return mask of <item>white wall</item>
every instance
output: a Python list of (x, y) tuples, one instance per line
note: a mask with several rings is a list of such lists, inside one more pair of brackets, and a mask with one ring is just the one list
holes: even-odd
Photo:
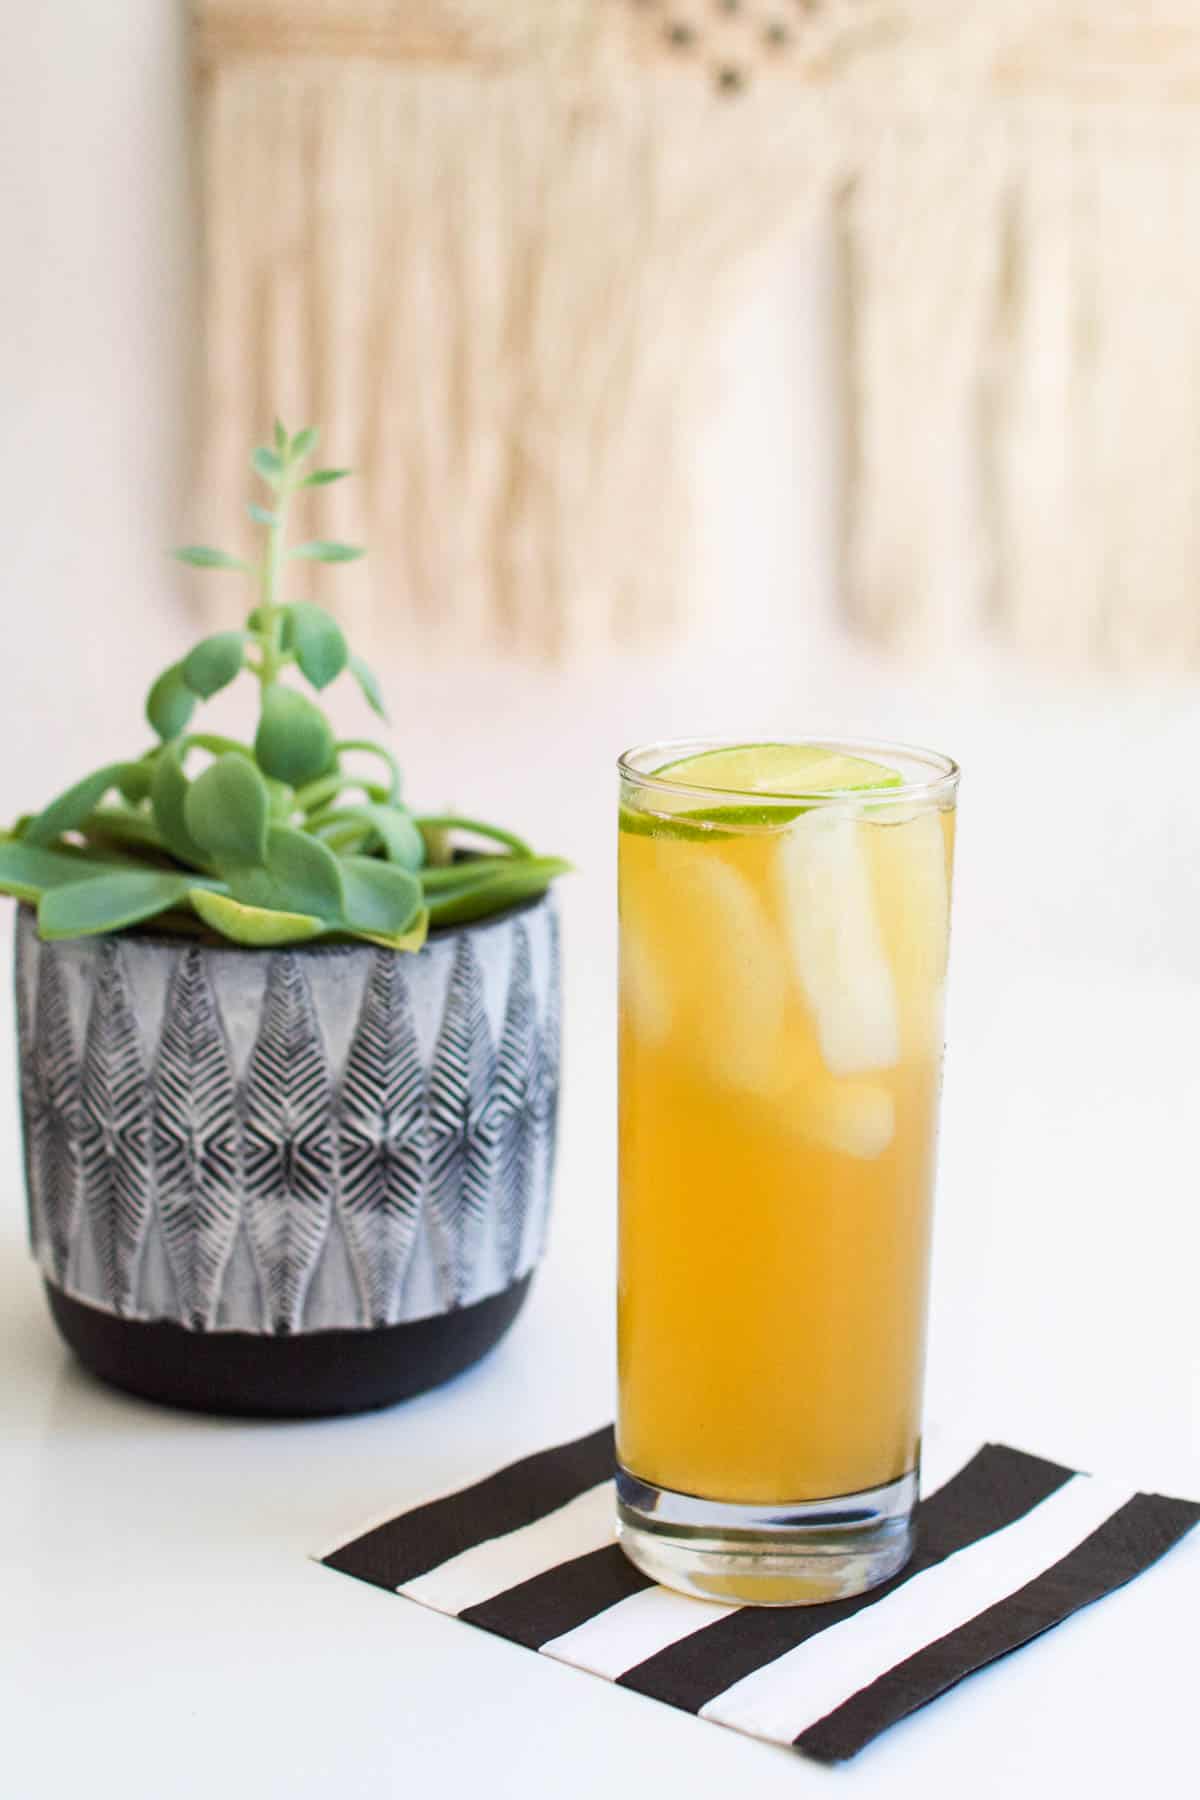
[[(1195, 681), (1129, 689), (1034, 674), (991, 659), (916, 670), (890, 667), (840, 640), (832, 612), (836, 447), (819, 246), (810, 242), (753, 298), (729, 339), (723, 388), (716, 393), (698, 525), (708, 576), (696, 596), (690, 637), (676, 652), (546, 673), (460, 659), (439, 668), (392, 659), (401, 753), (436, 797), (508, 806), (520, 772), (541, 767), (548, 733), (558, 762), (573, 770), (572, 803), (546, 804), (545, 827), (582, 855), (604, 822), (610, 755), (623, 737), (679, 731), (841, 728), (942, 740), (967, 763), (963, 848), (982, 853), (979, 876), (964, 862), (964, 896), (992, 937), (1018, 952), (1178, 973), (1200, 969), (1200, 840), (1189, 776), (1198, 750)], [(0, 726), (0, 818), (37, 800), (80, 769), (126, 751), (141, 737), (134, 710), (153, 671), (182, 648), (193, 628), (167, 548), (182, 528), (197, 343), (197, 219), (192, 164), (184, 0), (44, 0), (21, 11), (2, 77), (0, 176), (0, 494), (9, 693)], [(544, 782), (521, 800), (537, 822)]]
[(0, 816), (28, 804), (79, 767), (131, 748), (128, 708), (178, 642), (181, 587), (166, 557), (181, 511), (196, 318), (194, 229), (183, 0), (50, 0), (19, 6), (7, 0), (0, 92), (0, 493), (7, 700), (0, 718)]
[[(187, 585), (164, 553), (188, 526), (188, 460), (199, 371), (198, 204), (193, 162), (186, 0), (43, 0), (23, 12), (0, 81), (0, 486), (6, 522), (4, 566), (11, 653), (22, 672), (9, 737), (35, 739), (44, 776), (0, 762), (0, 818), (91, 760), (129, 750), (133, 713), (150, 676), (195, 628), (185, 605)], [(820, 260), (796, 252), (783, 256), (730, 333), (703, 452), (704, 490), (696, 521), (705, 574), (692, 600), (692, 636), (703, 645), (735, 634), (737, 650), (766, 644), (806, 656), (829, 629), (829, 461), (820, 342)], [(565, 677), (513, 675), (552, 695), (579, 671)]]
[[(1004, 1431), (1014, 1305), (1047, 1415), (1080, 1417), (1078, 1449), (1058, 1435), (1055, 1452), (1088, 1456), (1087, 1416), (1118, 1408), (1133, 1467), (1138, 1429), (1177, 1437), (1200, 1402), (1198, 1371), (1173, 1363), (1150, 1394), (1114, 1327), (1129, 1287), (1155, 1288), (1166, 1315), (1192, 1307), (1198, 1253), (1193, 1120), (1200, 1115), (1200, 737), (1194, 680), (1133, 689), (1041, 676), (992, 660), (911, 670), (890, 667), (838, 639), (831, 610), (832, 463), (818, 264), (809, 262), (794, 284), (756, 299), (730, 340), (723, 423), (710, 446), (703, 537), (710, 573), (689, 640), (675, 652), (549, 673), (469, 663), (416, 667), (397, 654), (389, 671), (399, 748), (416, 798), (504, 818), (579, 864), (565, 891), (570, 1033), (558, 1254), (589, 1259), (578, 1331), (609, 1330), (611, 1208), (586, 1221), (571, 1204), (612, 1161), (613, 754), (633, 739), (707, 731), (759, 735), (835, 729), (932, 741), (964, 762), (936, 1314), (959, 1349), (950, 1366), (934, 1357), (933, 1404), (951, 1414), (981, 1395), (981, 1430)], [(3, 585), (0, 819), (43, 799), (72, 776), (139, 743), (134, 709), (152, 672), (181, 650), (191, 629), (166, 552), (183, 518), (195, 312), (195, 231), (182, 0), (8, 0), (0, 111), (0, 579)], [(1064, 1284), (1074, 1295), (1071, 1332), (1057, 1326)]]

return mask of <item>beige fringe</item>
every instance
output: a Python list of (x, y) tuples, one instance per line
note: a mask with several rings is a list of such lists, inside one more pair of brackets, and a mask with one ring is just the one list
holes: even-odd
[(758, 8), (720, 16), (706, 0), (673, 0), (668, 15), (694, 34), (685, 52), (664, 45), (664, 9), (606, 0), (196, 0), (206, 235), (206, 434), (198, 528), (243, 492), (246, 447), (274, 414), (324, 423), (329, 453), (363, 475), (312, 498), (312, 528), (370, 542), (370, 561), (338, 582), (358, 625), (554, 657), (602, 641), (652, 640), (686, 623), (694, 440), (711, 401), (714, 353), (738, 290), (803, 207), (831, 207), (842, 243), (849, 440), (845, 605), (857, 627), (882, 643), (928, 652), (985, 636), (1044, 657), (1125, 665), (1200, 661), (1200, 304), (1200, 262), (1192, 248), (1200, 194), (1200, 18), (1183, 0), (1101, 6), (1077, 0), (830, 0), (790, 10), (787, 48), (765, 48)]
[[(637, 14), (592, 0), (564, 7), (536, 57), (517, 31), (491, 32), (494, 7), (202, 5), (200, 101), (208, 252), (206, 445), (198, 511), (224, 517), (243, 486), (246, 448), (274, 416), (322, 421), (329, 453), (362, 473), (311, 498), (312, 528), (370, 542), (368, 564), (338, 581), (363, 623), (553, 657), (595, 642), (652, 638), (683, 622), (691, 573), (692, 444), (711, 395), (711, 360), (734, 280), (773, 241), (828, 158), (814, 131), (818, 116), (767, 90), (734, 104), (674, 65), (643, 55)], [(456, 15), (441, 58), (428, 54), (434, 23)], [(203, 601), (224, 611), (227, 590), (208, 583)]]
[[(875, 640), (924, 655), (987, 639), (1060, 664), (1177, 669), (1200, 664), (1200, 263), (1194, 246), (1200, 198), (1200, 15), (1182, 4), (1095, 7), (1025, 0), (1002, 13), (976, 5), (961, 10), (958, 29), (893, 52), (889, 95), (863, 73), (850, 100), (866, 123), (851, 182), (837, 203), (848, 305), (848, 383), (853, 446), (846, 562), (848, 608)], [(935, 6), (910, 9), (930, 21)]]

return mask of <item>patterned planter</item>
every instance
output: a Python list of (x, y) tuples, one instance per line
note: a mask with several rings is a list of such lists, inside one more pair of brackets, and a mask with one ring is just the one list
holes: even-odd
[(559, 1070), (558, 920), (550, 897), (516, 913), (437, 936), (415, 957), (361, 945), (251, 951), (149, 934), (41, 943), (29, 907), (20, 908), (15, 959), (30, 1236), (60, 1331), (82, 1360), (103, 1378), (161, 1401), (211, 1410), (307, 1416), (383, 1405), (427, 1388), (468, 1366), (496, 1342), (519, 1311), (544, 1245), (553, 1166)]

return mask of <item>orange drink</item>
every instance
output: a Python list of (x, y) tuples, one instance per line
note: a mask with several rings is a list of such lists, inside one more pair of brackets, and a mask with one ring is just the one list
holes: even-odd
[(811, 744), (663, 747), (623, 759), (621, 820), (619, 1451), (620, 1532), (627, 1551), (660, 1580), (714, 1597), (795, 1602), (857, 1591), (892, 1572), (909, 1555), (918, 1455), (953, 832), (954, 765), (919, 753)]

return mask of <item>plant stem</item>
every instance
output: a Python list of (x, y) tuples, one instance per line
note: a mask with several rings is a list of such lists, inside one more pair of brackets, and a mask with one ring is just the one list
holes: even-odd
[(360, 790), (368, 803), (389, 803), (389, 789), (383, 785), (374, 783), (338, 769), (332, 773), (296, 790), (294, 803), (296, 808), (309, 816), (328, 811), (333, 800), (348, 791)]
[(274, 512), (276, 522), (268, 528), (267, 550), (262, 566), (260, 600), (260, 628), (262, 636), (261, 660), (256, 672), (264, 696), (278, 678), (282, 665), (280, 609), (276, 602), (276, 591), (283, 559), (287, 509), (291, 494), (291, 484), (285, 471), (278, 492)]
[(212, 733), (193, 733), (188, 735), (183, 746), (185, 750), (194, 747), (206, 751), (215, 757), (229, 753), (239, 754), (248, 759), (253, 760), (253, 748), (239, 740), (224, 735)]
[(294, 798), (296, 808), (308, 815), (324, 807), (347, 785), (358, 785), (349, 783), (338, 769), (330, 774), (316, 779), (297, 789)]
[(383, 760), (390, 770), (390, 789), (388, 797), (391, 802), (398, 800), (401, 788), (401, 777), (400, 770), (395, 758), (387, 748), (371, 740), (357, 739), (336, 742), (335, 749), (339, 756), (345, 751), (357, 751), (371, 754)]
[(425, 816), (420, 814), (414, 821), (422, 831), (439, 832), (461, 831), (491, 839), (508, 847), (517, 858), (529, 858), (533, 856), (533, 851), (527, 842), (515, 834), (483, 821), (452, 815)]
[(370, 827), (365, 824), (349, 824), (334, 830), (323, 827), (318, 834), (323, 842), (336, 852), (341, 853), (349, 849), (350, 845), (364, 841), (370, 834)]

